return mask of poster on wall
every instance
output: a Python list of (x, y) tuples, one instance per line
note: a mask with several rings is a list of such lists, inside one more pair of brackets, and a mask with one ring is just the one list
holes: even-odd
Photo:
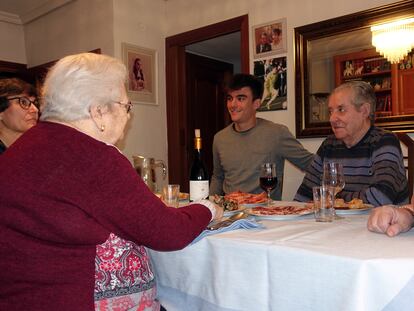
[(277, 58), (268, 58), (261, 60), (254, 61), (254, 76), (263, 82), (264, 89), (260, 107), (259, 107), (258, 111), (262, 111), (287, 110), (287, 76), (286, 57), (281, 57)]
[(127, 89), (129, 99), (134, 103), (157, 105), (156, 96), (156, 83), (157, 79), (156, 74), (156, 51), (151, 49), (141, 47), (125, 43), (122, 43), (122, 49), (123, 61), (128, 70)]
[(254, 51), (254, 58), (260, 58), (265, 57), (286, 52), (286, 18), (282, 19), (255, 26), (253, 26), (253, 36), (252, 34), (254, 45), (253, 49)]

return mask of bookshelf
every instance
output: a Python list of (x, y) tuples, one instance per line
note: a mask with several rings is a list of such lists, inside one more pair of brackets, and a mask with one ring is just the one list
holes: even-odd
[(335, 72), (335, 82), (336, 86), (348, 81), (357, 80), (362, 80), (370, 83), (374, 90), (377, 98), (376, 113), (377, 117), (385, 117), (399, 114), (397, 102), (398, 93), (397, 88), (398, 83), (397, 78), (398, 71), (398, 66), (394, 64), (393, 65), (373, 49), (361, 51), (334, 56)]

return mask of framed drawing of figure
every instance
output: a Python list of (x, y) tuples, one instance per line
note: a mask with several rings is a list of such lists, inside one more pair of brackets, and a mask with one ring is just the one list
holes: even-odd
[(259, 25), (253, 27), (254, 49), (254, 58), (268, 57), (269, 56), (286, 52), (286, 19), (281, 19), (272, 22)]
[(136, 46), (122, 42), (122, 54), (124, 63), (128, 71), (127, 90), (129, 98), (132, 102), (137, 103), (157, 105), (156, 98), (156, 51), (154, 50)]

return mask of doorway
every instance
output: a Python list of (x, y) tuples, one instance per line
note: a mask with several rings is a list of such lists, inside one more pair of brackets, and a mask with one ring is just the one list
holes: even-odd
[[(194, 125), (192, 121), (192, 113), (190, 103), (187, 101), (189, 89), (187, 66), (186, 46), (202, 41), (207, 40), (236, 32), (240, 32), (240, 54), (241, 72), (249, 73), (248, 14), (232, 19), (166, 38), (166, 88), (167, 122), (168, 156), (169, 178), (169, 182), (172, 183), (180, 184), (182, 190), (188, 193), (188, 175), (192, 156), (194, 131)], [(218, 129), (215, 125), (204, 129), (208, 133), (202, 133), (202, 137), (212, 137)], [(204, 149), (207, 147), (205, 143)]]
[(187, 102), (188, 104), (187, 110), (188, 116), (187, 124), (189, 140), (187, 153), (189, 158), (188, 163), (192, 163), (193, 150), (192, 137), (195, 129), (201, 129), (203, 159), (210, 178), (212, 175), (213, 167), (212, 146), (215, 133), (222, 129), (230, 123), (229, 116), (226, 109), (224, 87), (226, 79), (233, 74), (233, 64), (213, 59), (190, 53), (186, 53)]

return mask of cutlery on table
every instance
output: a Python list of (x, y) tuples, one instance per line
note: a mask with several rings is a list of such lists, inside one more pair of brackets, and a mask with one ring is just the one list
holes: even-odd
[(238, 214), (233, 215), (227, 219), (214, 224), (208, 226), (207, 229), (210, 230), (216, 230), (221, 228), (226, 227), (230, 225), (234, 222), (240, 219), (243, 219), (249, 216), (243, 212), (236, 213)]

